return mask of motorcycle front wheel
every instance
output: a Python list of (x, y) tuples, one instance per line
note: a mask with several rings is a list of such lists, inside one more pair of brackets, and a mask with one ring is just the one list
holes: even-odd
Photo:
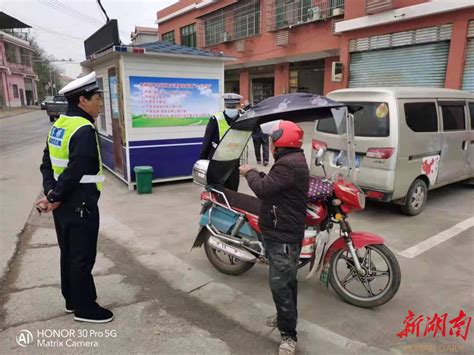
[(360, 264), (365, 273), (364, 275), (360, 275), (357, 271), (352, 257), (350, 253), (347, 249), (341, 249), (334, 253), (331, 259), (329, 273), (329, 280), (333, 288), (338, 295), (347, 302), (358, 307), (369, 308), (377, 307), (386, 303), (391, 300), (398, 290), (401, 280), (401, 271), (397, 260), (394, 254), (384, 245), (367, 245), (357, 251)]

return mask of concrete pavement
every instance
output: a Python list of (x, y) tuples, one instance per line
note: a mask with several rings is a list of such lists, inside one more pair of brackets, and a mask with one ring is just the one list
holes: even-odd
[[(251, 353), (272, 354), (276, 344), (246, 330), (211, 307), (204, 305), (184, 292), (173, 289), (156, 273), (142, 266), (129, 251), (112, 240), (101, 236), (99, 244), (99, 251), (94, 271), (99, 303), (113, 309), (115, 316), (114, 322), (101, 325), (73, 322), (73, 316), (64, 314), (64, 301), (61, 296), (59, 282), (59, 252), (51, 216), (33, 214), (30, 218), (21, 239), (19, 250), (6, 281), (0, 292), (0, 353), (14, 354), (19, 353), (111, 353), (115, 354), (146, 353), (179, 354), (197, 353), (202, 354), (247, 354)], [(21, 341), (21, 334), (31, 334), (31, 339), (25, 343)]]
[[(36, 109), (28, 109), (26, 113), (11, 115), (13, 111), (17, 113), (25, 109), (9, 110), (10, 116), (0, 120), (0, 164), (2, 168), (0, 172), (0, 281), (8, 269), (8, 265), (15, 252), (18, 238), (32, 209), (34, 202), (41, 190), (41, 179), (39, 168), (46, 137), (50, 124), (48, 117), (43, 111)], [(2, 115), (7, 111), (0, 110)]]

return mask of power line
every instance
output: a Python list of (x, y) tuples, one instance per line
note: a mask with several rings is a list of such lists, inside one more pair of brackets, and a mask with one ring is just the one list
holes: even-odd
[(98, 24), (102, 24), (102, 22), (94, 17), (91, 16), (80, 12), (73, 8), (63, 3), (62, 1), (58, 0), (50, 0), (51, 2), (55, 2), (54, 3), (68, 11), (70, 11), (75, 14), (89, 19), (95, 23)]
[(100, 25), (103, 23), (98, 20), (88, 15), (86, 15), (62, 3), (57, 0), (39, 0), (40, 3), (53, 9), (64, 14), (83, 22), (93, 25)]

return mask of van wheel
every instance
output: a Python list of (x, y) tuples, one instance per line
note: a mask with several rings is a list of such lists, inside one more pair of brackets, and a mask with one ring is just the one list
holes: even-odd
[(425, 207), (427, 198), (428, 190), (426, 183), (420, 179), (416, 179), (410, 187), (407, 194), (405, 204), (401, 206), (401, 210), (405, 215), (413, 216), (417, 215), (421, 213)]
[(55, 122), (55, 116), (51, 115), (49, 117), (50, 122)]

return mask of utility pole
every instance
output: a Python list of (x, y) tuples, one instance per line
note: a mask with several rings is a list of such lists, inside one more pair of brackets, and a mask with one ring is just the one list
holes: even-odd
[(52, 79), (52, 73), (51, 66), (49, 66), (50, 81), (49, 84), (51, 91), (51, 96), (54, 96), (53, 90)]

